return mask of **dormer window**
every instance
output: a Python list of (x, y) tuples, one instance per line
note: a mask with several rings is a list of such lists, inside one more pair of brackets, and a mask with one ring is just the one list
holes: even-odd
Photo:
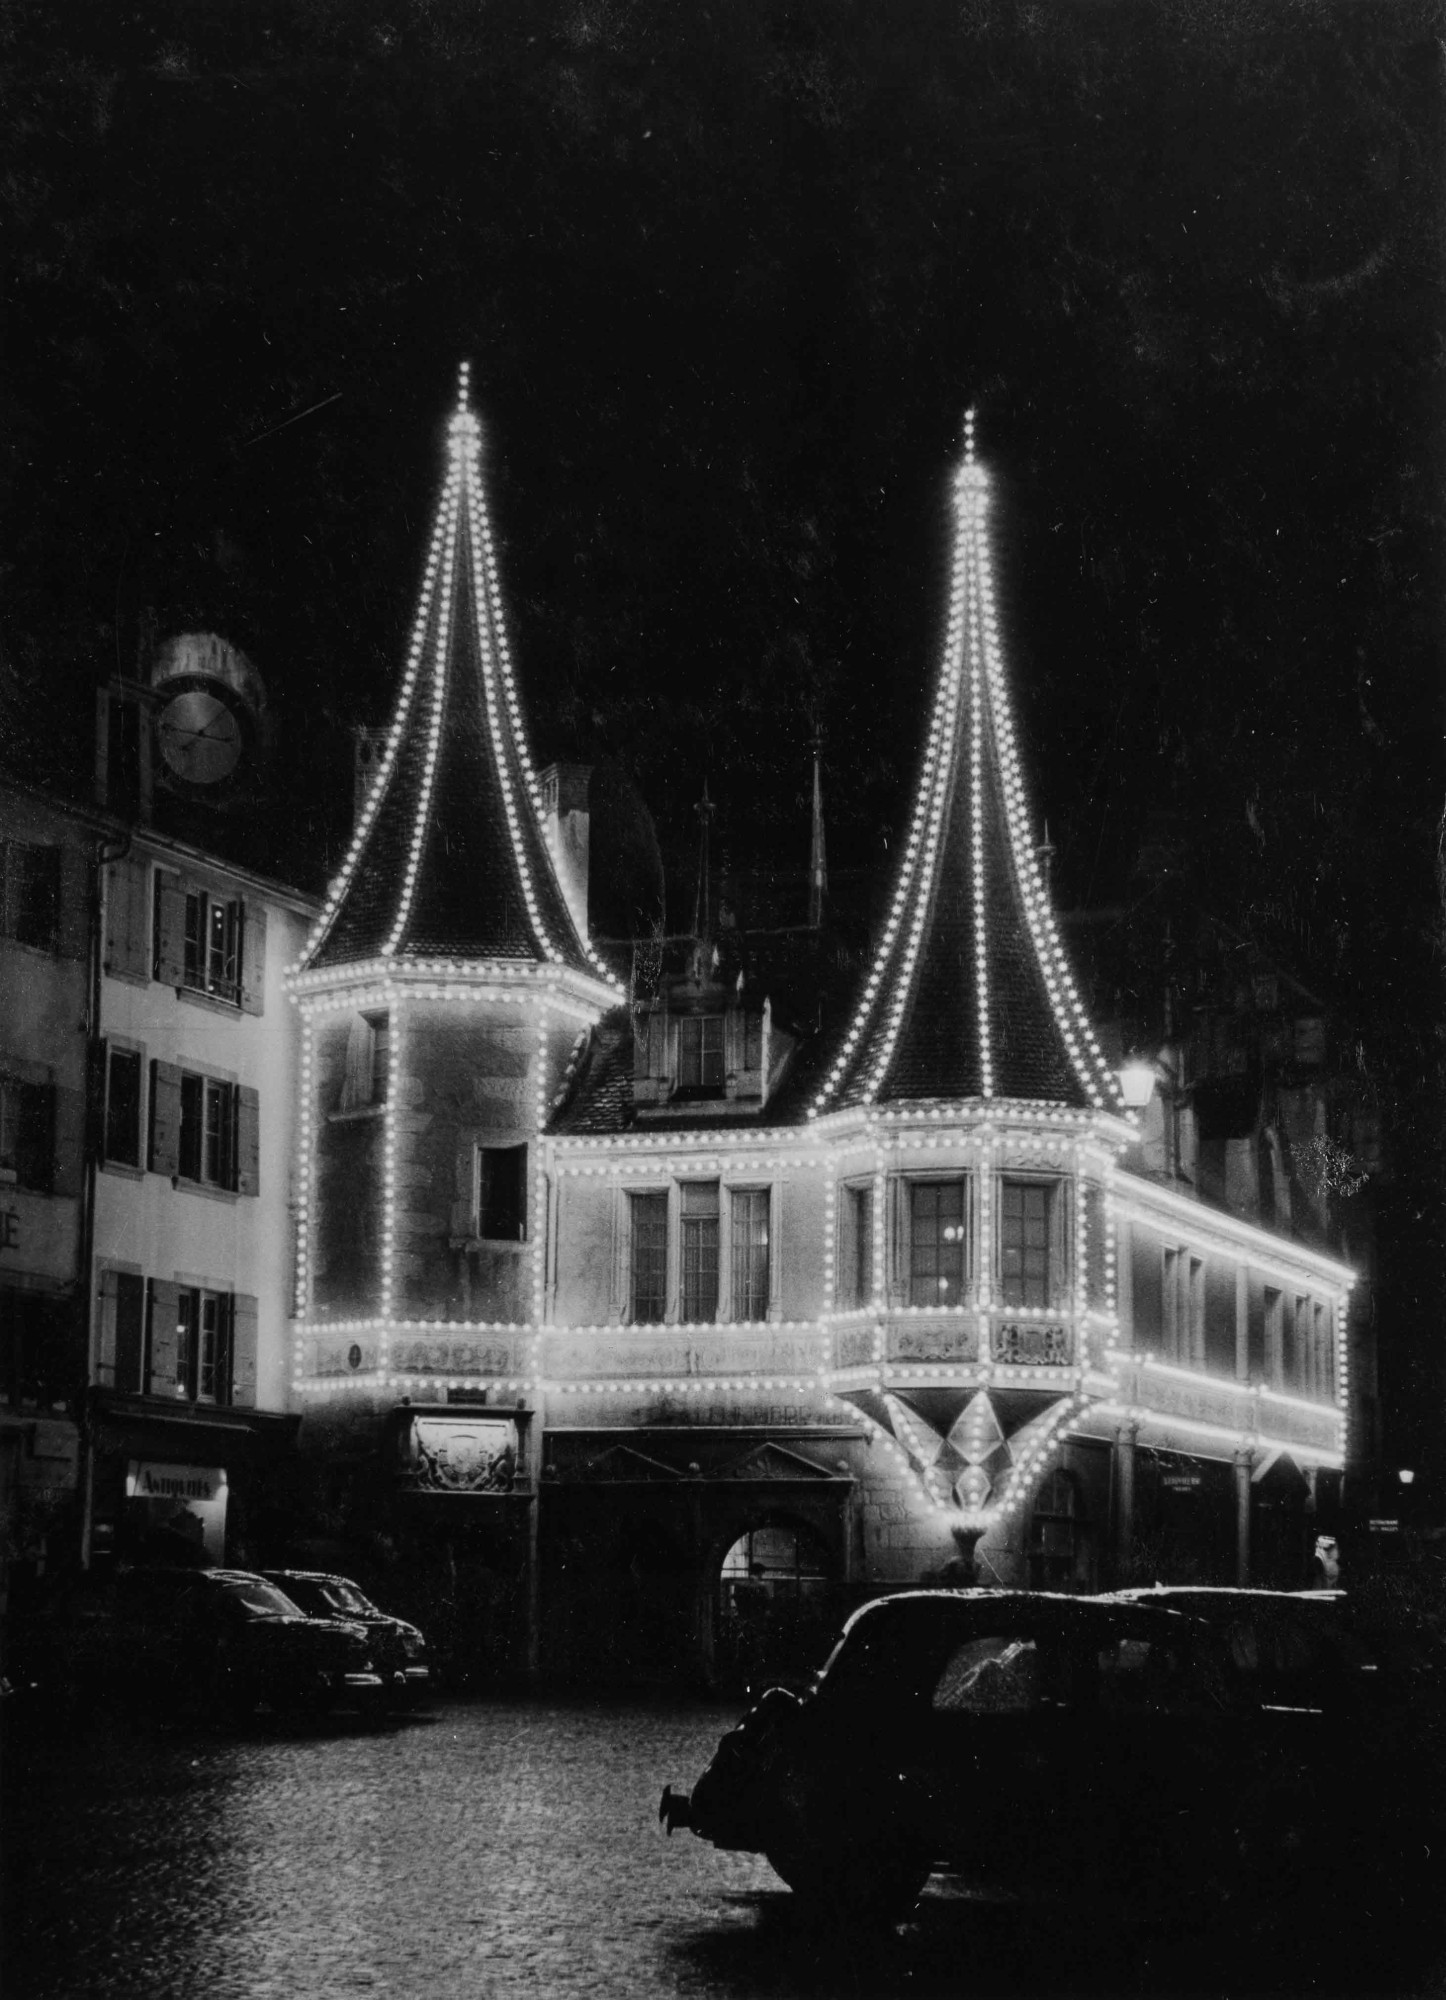
[(720, 1095), (724, 1087), (724, 1017), (720, 1014), (682, 1016), (678, 1023), (678, 1091), (700, 1095)]

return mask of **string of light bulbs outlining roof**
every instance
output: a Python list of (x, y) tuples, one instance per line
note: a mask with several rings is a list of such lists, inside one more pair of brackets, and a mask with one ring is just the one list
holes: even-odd
[[(912, 1093), (898, 1081), (900, 1050), (917, 1003), (922, 965), (939, 921), (941, 874), (947, 864), (966, 868), (971, 972), (957, 990), (956, 1033), (970, 1029), (973, 1092), (985, 1102), (1025, 1095), (1010, 1067), (1011, 1010), (1021, 1003), (994, 970), (1002, 950), (997, 898), (1006, 896), (1022, 919), (1041, 989), (1037, 1012), (1047, 1017), (1048, 1036), (1090, 1110), (1117, 1112), (1123, 1108), (1117, 1082), (1099, 1047), (1064, 952), (1034, 848), (1002, 653), (988, 527), (990, 480), (975, 454), (975, 413), (966, 414), (964, 460), (953, 481), (956, 522), (944, 647), (914, 807), (890, 910), (858, 1006), (808, 1115), (815, 1118), (851, 1105), (871, 1106)], [(1006, 861), (1003, 881), (994, 854), (999, 832)], [(996, 808), (991, 780), (997, 784), (1002, 813)]]

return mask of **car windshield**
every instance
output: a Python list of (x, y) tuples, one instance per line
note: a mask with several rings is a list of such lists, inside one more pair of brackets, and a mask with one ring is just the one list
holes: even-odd
[(320, 1594), (329, 1609), (340, 1614), (371, 1616), (377, 1615), (375, 1608), (362, 1592), (352, 1583), (346, 1579), (330, 1578), (321, 1587)]
[(259, 1578), (228, 1581), (225, 1587), (228, 1596), (250, 1609), (264, 1614), (295, 1617), (302, 1614), (293, 1600), (273, 1585)]

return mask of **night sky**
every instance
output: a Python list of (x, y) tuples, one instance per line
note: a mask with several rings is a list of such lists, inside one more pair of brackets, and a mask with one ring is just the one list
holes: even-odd
[(840, 883), (878, 878), (904, 816), (943, 619), (950, 472), (970, 402), (995, 479), (1006, 632), (1039, 814), (1048, 816), (1064, 907), (1128, 902), (1140, 836), (1166, 812), (1191, 896), (1289, 965), (1340, 1011), (1395, 1129), (1401, 1229), (1435, 1232), (1441, 1066), (1437, 830), (1442, 800), (1442, 8), (1418, 4), (1050, 4), (610, 0), (197, 0), (104, 9), (13, 0), (0, 24), (0, 221), (5, 225), (5, 592), (0, 718), (12, 756), (57, 714), (85, 717), (96, 678), (134, 666), (146, 633), (215, 628), (254, 658), (274, 704), (277, 854), (309, 886), (338, 852), (349, 806), (349, 724), (386, 717), (421, 565), (458, 359), (472, 359), (512, 626), (538, 758), (584, 757), (652, 813), (681, 917), (704, 779), (734, 868), (805, 868), (811, 730), (823, 729), (830, 857)]

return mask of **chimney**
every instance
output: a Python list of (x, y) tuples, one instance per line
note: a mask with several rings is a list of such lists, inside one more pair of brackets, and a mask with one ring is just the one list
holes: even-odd
[(590, 821), (588, 797), (591, 766), (558, 762), (540, 773), (545, 828), (560, 885), (581, 939), (588, 939), (588, 896)]

